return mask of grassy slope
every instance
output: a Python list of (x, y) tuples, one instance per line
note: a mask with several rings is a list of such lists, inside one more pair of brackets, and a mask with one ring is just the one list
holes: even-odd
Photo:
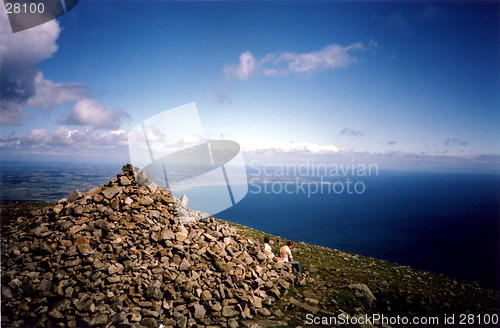
[[(457, 324), (461, 315), (474, 314), (476, 323), (485, 316), (480, 314), (500, 314), (499, 295), (498, 291), (480, 286), (476, 283), (466, 282), (389, 262), (304, 243), (296, 243), (293, 249), (294, 259), (300, 262), (303, 271), (310, 277), (305, 285), (293, 287), (285, 293), (275, 307), (281, 311), (285, 320), (298, 325), (306, 323), (306, 314), (317, 312), (316, 316), (325, 317), (336, 316), (342, 313), (351, 315), (368, 314), (382, 314), (393, 317), (404, 316), (409, 318), (418, 317), (439, 317), (442, 324), (445, 316), (455, 315)], [(231, 223), (240, 233), (263, 243), (264, 237), (268, 236), (271, 240), (278, 241), (277, 237), (243, 226)], [(357, 290), (349, 289), (349, 284), (366, 284), (377, 300), (371, 306)], [(274, 244), (273, 250), (276, 254), (280, 246)], [(286, 244), (286, 240), (281, 240), (280, 245)]]

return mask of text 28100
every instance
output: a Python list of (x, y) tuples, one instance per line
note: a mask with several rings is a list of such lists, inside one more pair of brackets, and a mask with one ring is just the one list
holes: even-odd
[(460, 319), (459, 324), (462, 325), (494, 325), (498, 325), (499, 321), (499, 317), (498, 314), (476, 314), (478, 315), (470, 314), (460, 314), (459, 321)]
[(28, 3), (30, 4), (24, 3), (6, 3), (5, 5), (7, 14), (39, 14), (43, 13), (45, 8), (43, 3)]

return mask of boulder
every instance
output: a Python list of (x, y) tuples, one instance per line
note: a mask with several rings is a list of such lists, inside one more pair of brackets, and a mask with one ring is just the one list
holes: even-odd
[(347, 287), (351, 289), (355, 290), (355, 296), (365, 301), (370, 307), (374, 305), (376, 299), (373, 294), (370, 290), (367, 285), (363, 284), (352, 284)]

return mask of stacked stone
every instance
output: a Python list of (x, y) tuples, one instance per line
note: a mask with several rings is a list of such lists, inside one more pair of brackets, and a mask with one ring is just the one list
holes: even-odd
[(136, 183), (133, 166), (126, 165), (118, 176), (105, 185), (97, 187), (86, 193), (72, 192), (69, 198), (43, 213), (33, 213), (30, 217), (19, 219), (19, 230), (2, 236), (2, 326), (9, 327), (100, 327), (157, 327), (161, 325), (176, 327), (208, 326), (221, 327), (237, 327), (239, 320), (275, 316), (269, 311), (274, 301), (279, 298), (282, 290), (290, 287), (297, 279), (291, 268), (275, 258), (269, 258), (258, 243), (237, 234), (235, 229), (208, 217), (186, 224), (179, 222), (174, 199), (169, 193), (153, 184), (143, 186)]
[(181, 199), (178, 199), (174, 197), (175, 205), (176, 208), (178, 212), (178, 217), (180, 222), (184, 224), (192, 222), (209, 216), (209, 214), (205, 212), (198, 211), (189, 209), (186, 205), (187, 203), (187, 196), (183, 195), (182, 194)]

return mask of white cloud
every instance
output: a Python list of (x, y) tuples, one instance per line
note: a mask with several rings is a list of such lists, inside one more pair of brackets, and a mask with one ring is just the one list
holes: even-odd
[(51, 137), (49, 131), (46, 129), (33, 129), (29, 134), (22, 139), (23, 141), (24, 142), (32, 144), (45, 143), (51, 143)]
[(106, 109), (101, 103), (89, 98), (85, 98), (78, 101), (71, 110), (68, 116), (60, 122), (62, 123), (76, 125), (90, 125), (98, 129), (111, 129), (116, 130), (120, 125), (122, 119), (130, 116), (122, 109)]
[(20, 142), (19, 138), (14, 137), (10, 136), (0, 136), (0, 148), (12, 148), (17, 146), (21, 143)]
[(20, 124), (19, 120), (23, 117), (27, 116), (22, 108), (26, 103), (28, 99), (35, 95), (36, 90), (35, 86), (35, 82), (38, 72), (38, 64), (43, 60), (50, 57), (58, 48), (56, 41), (60, 32), (60, 28), (57, 22), (54, 20), (36, 27), (13, 34), (5, 11), (0, 10), (0, 125), (7, 126)]
[(184, 147), (189, 146), (202, 144), (202, 143), (206, 142), (206, 139), (199, 134), (195, 133), (196, 134), (191, 134), (185, 135), (179, 140), (178, 145), (182, 145)]
[(314, 143), (306, 142), (273, 143), (271, 143), (264, 141), (243, 141), (239, 143), (241, 143), (242, 151), (250, 153), (268, 152), (285, 153), (312, 153), (319, 154), (334, 153), (338, 153), (346, 150), (333, 145), (323, 145)]
[(238, 65), (224, 66), (223, 70), (227, 77), (233, 77), (237, 79), (242, 80), (248, 79), (253, 72), (257, 69), (257, 64), (255, 59), (253, 55), (248, 51), (241, 54), (239, 59), (240, 61)]
[(28, 99), (27, 105), (34, 107), (41, 108), (48, 110), (65, 103), (76, 101), (82, 99), (88, 92), (85, 86), (79, 83), (70, 83), (66, 84), (58, 83), (54, 83), (52, 80), (44, 79), (42, 71), (37, 73), (34, 83), (35, 85), (35, 95)]
[(59, 129), (51, 133), (46, 129), (34, 129), (20, 140), (23, 146), (71, 146), (86, 148), (95, 148), (125, 146), (128, 144), (127, 132), (122, 130), (117, 130), (109, 132), (98, 132), (95, 130), (83, 129), (69, 130), (64, 127), (60, 127)]
[[(358, 42), (345, 47), (335, 44), (329, 45), (318, 51), (306, 53), (302, 53), (286, 52), (279, 54), (272, 53), (265, 55), (262, 59), (258, 60), (248, 51), (241, 54), (237, 65), (224, 65), (223, 72), (227, 80), (235, 79), (238, 80), (244, 80), (256, 75), (273, 76), (283, 76), (293, 74), (303, 76), (308, 76), (315, 72), (321, 72), (327, 70), (345, 67), (349, 66), (357, 60), (351, 53), (358, 50), (366, 50), (362, 43)], [(376, 47), (377, 43), (371, 39), (369, 46), (371, 48)]]
[(59, 48), (55, 42), (59, 35), (60, 31), (59, 24), (54, 20), (30, 29), (17, 33), (12, 33), (9, 21), (5, 11), (0, 11), (0, 61), (5, 62), (14, 61), (19, 62), (36, 63), (51, 56)]
[(307, 74), (311, 72), (320, 71), (348, 66), (357, 60), (349, 54), (349, 51), (354, 50), (364, 49), (361, 43), (356, 43), (347, 47), (343, 47), (339, 45), (329, 45), (320, 51), (309, 53), (293, 53), (289, 52), (280, 55), (275, 63), (283, 62), (287, 64), (287, 69), (285, 73), (289, 72), (295, 74)]

